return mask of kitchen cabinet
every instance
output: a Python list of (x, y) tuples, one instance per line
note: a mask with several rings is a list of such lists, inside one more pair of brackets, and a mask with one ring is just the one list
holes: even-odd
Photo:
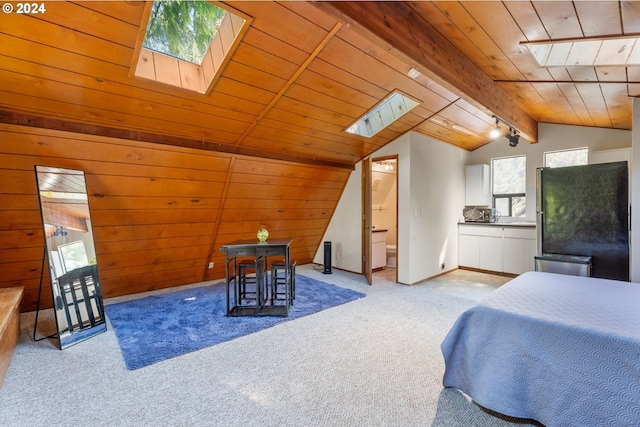
[(503, 273), (518, 274), (534, 270), (534, 256), (536, 252), (536, 236), (535, 227), (531, 226), (485, 225), (469, 225), (459, 224), (459, 266)]
[(498, 271), (502, 271), (502, 231), (500, 227), (471, 225), (467, 226), (461, 225), (459, 228), (459, 265), (485, 270)]
[(480, 252), (480, 237), (475, 235), (464, 234), (460, 231), (459, 236), (459, 266), (464, 266), (474, 268), (480, 268), (480, 262), (479, 258)]
[(372, 231), (372, 259), (371, 261), (373, 270), (381, 268), (386, 266), (386, 230), (381, 230), (377, 231)]
[(479, 164), (477, 165), (467, 165), (465, 168), (465, 206), (491, 206), (491, 199), (489, 165), (485, 164)]
[(535, 257), (537, 249), (536, 242), (536, 233), (535, 228), (531, 227), (524, 228), (512, 227), (505, 227), (503, 233), (504, 254), (503, 259), (503, 271), (507, 273), (517, 274), (521, 274), (525, 272), (535, 270)]
[(479, 268), (483, 270), (496, 271), (503, 272), (503, 240), (501, 236), (485, 236), (480, 239), (480, 261)]

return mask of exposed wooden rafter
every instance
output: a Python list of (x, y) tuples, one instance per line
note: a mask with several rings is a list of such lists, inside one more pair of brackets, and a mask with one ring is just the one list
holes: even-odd
[(241, 145), (246, 138), (282, 97), (301, 74), (318, 55), (326, 45), (337, 32), (342, 25), (338, 22), (318, 45), (304, 62), (296, 71), (282, 88), (249, 127), (239, 139), (237, 144)]
[(68, 131), (82, 134), (125, 139), (133, 141), (147, 142), (202, 150), (269, 159), (273, 159), (308, 164), (337, 167), (352, 170), (356, 167), (352, 164), (326, 159), (319, 159), (247, 147), (243, 147), (211, 141), (198, 140), (138, 131), (114, 128), (105, 126), (92, 125), (37, 116), (28, 114), (16, 113), (0, 110), (0, 123), (4, 123), (25, 126), (35, 127), (54, 130)]
[(419, 14), (407, 2), (318, 2), (317, 6), (351, 28), (379, 44), (384, 49), (392, 53), (430, 78), (458, 95), (478, 108), (490, 114), (495, 114), (519, 130), (525, 138), (531, 142), (537, 142), (537, 122), (514, 102), (511, 97), (477, 66), (468, 59), (440, 34)]

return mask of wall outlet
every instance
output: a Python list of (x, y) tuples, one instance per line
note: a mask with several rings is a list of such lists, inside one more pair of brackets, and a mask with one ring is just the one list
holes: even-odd
[(214, 267), (214, 262), (210, 262), (208, 265), (208, 268), (211, 269)]

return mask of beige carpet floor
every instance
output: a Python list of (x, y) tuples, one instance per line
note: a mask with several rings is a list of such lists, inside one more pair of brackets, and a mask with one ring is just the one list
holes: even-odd
[[(439, 345), (459, 314), (500, 283), (483, 283), (480, 277), (461, 272), (412, 286), (399, 285), (377, 273), (373, 286), (369, 286), (362, 276), (334, 270), (332, 275), (324, 275), (313, 265), (298, 266), (298, 273), (366, 293), (367, 297), (237, 339), (133, 371), (126, 370), (113, 329), (60, 352), (50, 340), (33, 342), (33, 312), (21, 315), (22, 334), (0, 393), (0, 426), (405, 426), (500, 426), (535, 425), (506, 419), (484, 411), (457, 391), (441, 387), (444, 364)], [(50, 316), (43, 312), (38, 335), (49, 333), (53, 327)]]

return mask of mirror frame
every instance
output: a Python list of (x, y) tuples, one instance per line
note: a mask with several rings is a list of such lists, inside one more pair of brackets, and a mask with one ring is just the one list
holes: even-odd
[[(58, 345), (61, 350), (106, 331), (105, 315), (97, 262), (85, 176), (84, 171), (48, 166), (34, 165), (42, 223), (46, 256), (48, 261), (53, 309), (56, 325)], [(75, 258), (67, 263), (58, 248), (82, 241), (81, 249)]]

